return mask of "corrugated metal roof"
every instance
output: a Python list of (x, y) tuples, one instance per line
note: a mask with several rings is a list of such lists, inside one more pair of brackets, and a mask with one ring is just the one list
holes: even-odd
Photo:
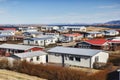
[(63, 47), (58, 46), (58, 47), (51, 48), (51, 49), (47, 51), (51, 53), (65, 54), (79, 55), (86, 56), (92, 56), (102, 51), (102, 50), (88, 49), (83, 49), (77, 48)]
[(102, 32), (95, 31), (91, 31), (86, 33), (93, 34), (100, 34)]
[(1, 48), (13, 49), (22, 50), (27, 50), (38, 46), (30, 46), (17, 44), (5, 44), (7, 43), (0, 45), (0, 49)]
[(104, 30), (107, 32), (118, 32), (115, 30)]
[(92, 39), (90, 40), (86, 40), (82, 42), (86, 42), (90, 44), (97, 45), (102, 45), (108, 41), (105, 39)]
[(34, 52), (31, 52), (19, 53), (13, 55), (16, 56), (20, 58), (25, 58), (38, 56), (45, 55), (47, 55), (47, 53), (42, 51), (32, 51)]
[(49, 37), (47, 38), (34, 38), (24, 39), (27, 40), (42, 40), (53, 39), (53, 37)]

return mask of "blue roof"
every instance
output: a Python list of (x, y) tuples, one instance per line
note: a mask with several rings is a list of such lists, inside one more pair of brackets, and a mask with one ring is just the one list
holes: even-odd
[(48, 49), (48, 53), (52, 53), (65, 54), (77, 55), (88, 56), (93, 56), (98, 53), (101, 52), (102, 52), (102, 50), (88, 49), (72, 48), (68, 47), (62, 47), (59, 46), (52, 48), (49, 50)]

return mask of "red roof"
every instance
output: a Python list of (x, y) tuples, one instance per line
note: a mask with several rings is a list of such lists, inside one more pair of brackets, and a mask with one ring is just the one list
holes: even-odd
[(16, 28), (0, 28), (0, 30), (14, 30), (15, 32)]
[(109, 42), (114, 43), (120, 43), (120, 40), (109, 40)]
[(85, 42), (95, 45), (102, 45), (108, 41), (104, 39), (93, 39), (91, 40), (86, 40)]
[(64, 36), (70, 36), (75, 37), (83, 35), (78, 33), (74, 33), (72, 34), (64, 34)]

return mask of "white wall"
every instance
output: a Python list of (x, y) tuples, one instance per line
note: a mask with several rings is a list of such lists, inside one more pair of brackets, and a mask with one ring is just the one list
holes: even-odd
[(90, 58), (89, 57), (85, 59), (84, 57), (81, 57), (81, 61), (80, 62), (75, 60), (75, 57), (73, 61), (69, 60), (69, 59), (68, 57), (66, 61), (65, 59), (65, 64), (71, 65), (74, 66), (86, 67), (90, 67)]
[(98, 57), (98, 62), (105, 63), (107, 63), (108, 57), (109, 59), (109, 54), (105, 52), (99, 52), (98, 54), (94, 55), (91, 59), (91, 64), (92, 68), (95, 61), (95, 57), (97, 57), (98, 55), (99, 59)]
[(60, 56), (55, 56), (55, 54), (49, 54), (48, 57), (48, 62), (53, 63), (62, 63), (62, 57)]
[[(65, 65), (77, 66), (86, 67), (90, 67), (90, 58), (89, 57), (85, 58), (86, 57), (81, 57), (81, 61), (77, 61), (76, 62), (75, 57), (73, 61), (69, 60), (68, 56), (66, 60), (66, 57), (64, 57), (64, 61)], [(61, 63), (62, 65), (62, 56), (61, 55), (57, 56), (59, 55), (55, 56), (54, 52), (53, 54), (49, 54), (48, 57), (48, 62), (53, 63)]]
[(40, 63), (46, 63), (46, 55), (41, 55), (43, 56), (39, 56), (39, 60), (37, 60), (37, 56), (34, 57), (21, 59), (21, 60), (25, 60), (29, 62), (30, 62), (31, 58), (34, 60), (32, 61), (31, 62), (39, 64)]

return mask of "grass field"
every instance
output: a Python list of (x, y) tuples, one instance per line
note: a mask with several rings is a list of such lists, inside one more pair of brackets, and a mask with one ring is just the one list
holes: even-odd
[(29, 76), (29, 75), (16, 72), (2, 69), (0, 69), (0, 80), (44, 80), (46, 79), (42, 79), (34, 76)]

